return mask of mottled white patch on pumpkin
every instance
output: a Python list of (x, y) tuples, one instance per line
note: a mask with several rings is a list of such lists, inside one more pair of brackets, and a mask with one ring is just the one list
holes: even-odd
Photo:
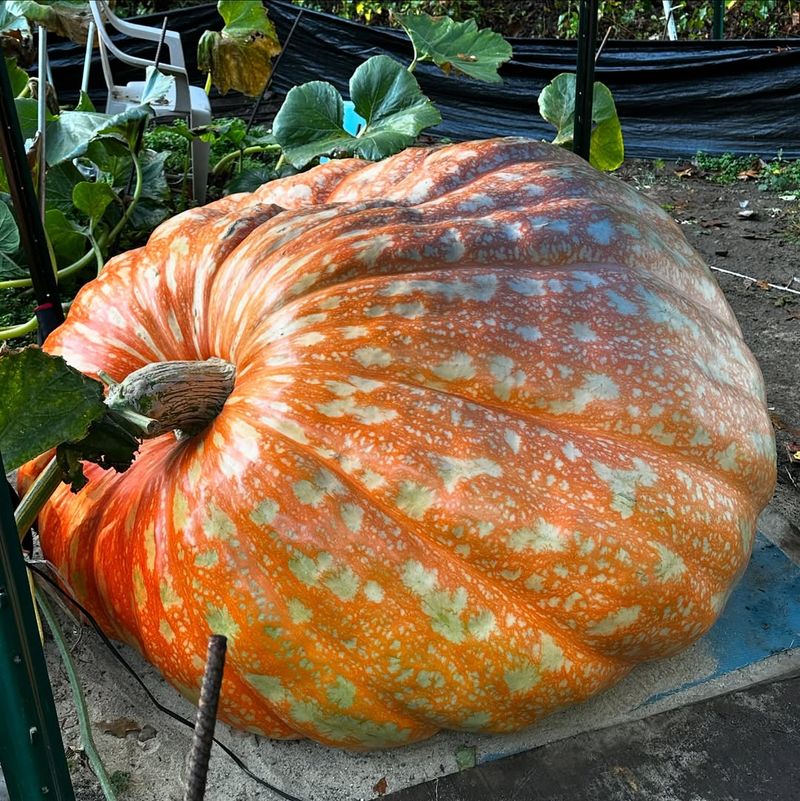
[(495, 206), (495, 200), (490, 196), (485, 194), (475, 193), (468, 198), (459, 202), (458, 206), (458, 210), (469, 213), (492, 208)]
[(543, 296), (548, 294), (547, 282), (543, 280), (525, 277), (517, 277), (509, 280), (508, 285), (513, 291), (526, 297), (530, 297)]
[(156, 550), (155, 527), (152, 522), (147, 525), (143, 534), (143, 542), (145, 550), (146, 564), (148, 571), (152, 573), (155, 568)]
[(296, 624), (301, 624), (309, 622), (313, 617), (312, 611), (304, 604), (300, 600), (295, 598), (292, 598), (287, 601), (287, 611), (292, 622)]
[(302, 347), (307, 347), (316, 345), (322, 342), (326, 339), (325, 335), (319, 332), (309, 332), (300, 336), (295, 339), (295, 344)]
[(513, 390), (522, 386), (526, 379), (525, 373), (521, 370), (515, 370), (515, 363), (511, 358), (501, 355), (492, 355), (489, 360), (489, 369), (496, 382), (493, 387), (493, 391), (496, 397), (505, 401), (509, 400)]
[(209, 603), (206, 608), (206, 622), (210, 629), (212, 634), (220, 634), (229, 639), (229, 648), (234, 645), (234, 642), (239, 633), (240, 629), (227, 607), (223, 605), (219, 607)]
[(750, 432), (748, 436), (751, 439), (758, 454), (766, 458), (774, 459), (776, 450), (776, 444), (774, 436), (771, 434), (759, 432)]
[(268, 417), (262, 417), (260, 420), (285, 436), (290, 439), (301, 444), (308, 444), (308, 439), (302, 427), (296, 422), (285, 418), (279, 419)]
[(613, 290), (606, 290), (606, 294), (613, 309), (620, 314), (624, 316), (637, 316), (640, 312), (639, 307), (634, 303)]
[(649, 429), (647, 433), (654, 441), (666, 446), (670, 446), (674, 444), (676, 437), (674, 433), (666, 431), (662, 423), (659, 423)]
[(610, 220), (605, 219), (603, 220), (597, 220), (587, 225), (586, 230), (589, 236), (597, 243), (603, 245), (609, 245), (615, 235), (615, 230)]
[(566, 543), (566, 534), (559, 526), (540, 518), (530, 527), (523, 527), (511, 532), (507, 538), (508, 545), (514, 552), (531, 551), (539, 553), (550, 552), (556, 552), (564, 550)]
[(497, 290), (498, 280), (495, 275), (476, 275), (466, 282), (458, 279), (449, 282), (415, 279), (394, 280), (387, 286), (380, 290), (380, 294), (386, 296), (409, 295), (419, 292), (424, 294), (441, 295), (448, 301), (459, 300), (473, 300), (485, 302), (492, 299)]
[(610, 467), (598, 461), (592, 463), (594, 471), (599, 478), (608, 485), (612, 495), (611, 508), (618, 512), (623, 519), (631, 517), (636, 509), (637, 499), (637, 491), (639, 487), (650, 487), (654, 485), (658, 477), (649, 464), (636, 457), (633, 461), (633, 468), (628, 470)]
[(376, 472), (370, 469), (366, 469), (361, 476), (361, 481), (366, 488), (370, 490), (376, 489), (382, 486), (386, 483), (386, 479)]
[(360, 261), (367, 267), (374, 267), (381, 255), (394, 244), (394, 239), (391, 235), (385, 234), (371, 234), (367, 241), (356, 245), (355, 250)]
[(659, 560), (654, 569), (654, 574), (659, 581), (665, 582), (674, 580), (680, 578), (685, 572), (687, 568), (681, 556), (660, 543), (655, 541), (650, 541), (649, 545), (656, 550), (659, 556)]
[(282, 703), (288, 700), (290, 696), (284, 688), (280, 678), (275, 676), (259, 674), (246, 673), (242, 676), (258, 693), (272, 703)]
[(424, 305), (418, 301), (396, 304), (391, 307), (391, 311), (399, 316), (409, 319), (416, 319), (425, 315), (426, 309)]
[(434, 490), (409, 480), (405, 480), (400, 483), (398, 492), (395, 498), (394, 502), (397, 507), (411, 518), (418, 520), (422, 518), (435, 500), (436, 496)]
[(484, 610), (467, 621), (467, 630), (475, 639), (483, 641), (488, 639), (497, 626), (495, 615), (489, 610)]
[(542, 338), (542, 334), (539, 328), (532, 326), (521, 326), (516, 328), (516, 333), (525, 341), (530, 342), (538, 340)]
[(584, 323), (574, 323), (570, 325), (572, 336), (579, 341), (588, 342), (597, 341), (598, 337), (595, 331), (588, 325)]
[(333, 685), (329, 686), (326, 691), (326, 695), (329, 701), (336, 706), (342, 709), (348, 709), (353, 705), (356, 695), (356, 687), (348, 680), (343, 677), (339, 676)]
[(619, 397), (619, 388), (615, 381), (608, 375), (591, 373), (584, 376), (583, 385), (574, 389), (571, 399), (550, 401), (548, 405), (549, 410), (556, 414), (571, 414), (583, 412), (590, 403), (601, 401), (613, 401)]
[(173, 607), (179, 607), (183, 606), (183, 600), (175, 591), (171, 583), (170, 584), (171, 579), (162, 579), (159, 590), (159, 594), (162, 605), (165, 610)]
[(384, 597), (384, 590), (377, 582), (370, 580), (365, 583), (363, 590), (365, 597), (372, 602), (380, 603)]
[(551, 635), (543, 632), (540, 637), (540, 647), (539, 666), (542, 671), (547, 671), (552, 672), (561, 670), (564, 666), (565, 662), (564, 652)]
[(495, 478), (502, 476), (502, 469), (499, 464), (489, 459), (482, 457), (470, 459), (461, 459), (453, 457), (436, 455), (432, 459), (438, 463), (437, 472), (444, 484), (447, 492), (452, 493), (461, 481), (468, 482), (477, 477), (485, 475)]
[(446, 381), (452, 381), (469, 379), (474, 377), (476, 371), (471, 357), (468, 353), (458, 352), (447, 359), (432, 367), (432, 372), (438, 377)]
[(346, 326), (339, 329), (339, 331), (344, 339), (348, 340), (362, 338), (368, 335), (368, 329), (363, 326)]
[[(288, 288), (287, 293), (291, 298), (301, 294), (314, 285), (320, 276), (320, 272), (305, 272)], [(320, 308), (327, 309), (336, 308), (337, 303), (330, 305), (324, 305), (332, 299), (327, 299), (320, 304)], [(296, 264), (293, 266), (297, 269), (304, 265)], [(334, 297), (333, 300), (340, 300)], [(308, 261), (308, 258), (303, 261)]]
[(403, 567), (403, 573), (401, 578), (406, 587), (416, 594), (421, 595), (428, 594), (436, 588), (438, 581), (438, 571), (435, 569), (427, 569), (419, 561), (413, 560), (408, 560)]
[(504, 440), (512, 451), (515, 454), (519, 453), (521, 442), (521, 437), (517, 432), (511, 429), (505, 429), (504, 434)]
[(170, 331), (176, 342), (183, 343), (184, 340), (183, 333), (173, 310), (171, 308), (167, 315), (167, 321)]
[(736, 472), (740, 469), (737, 459), (737, 443), (733, 442), (725, 449), (715, 453), (715, 460), (721, 469), (732, 472)]
[(411, 187), (405, 195), (406, 202), (412, 205), (420, 203), (428, 198), (430, 191), (434, 184), (433, 178), (423, 178)]
[(237, 531), (236, 527), (232, 520), (227, 514), (213, 503), (208, 505), (206, 515), (203, 521), (203, 529), (207, 537), (211, 539), (220, 539), (224, 541), (228, 541), (234, 537)]
[(361, 528), (364, 514), (364, 510), (356, 504), (346, 503), (341, 506), (340, 513), (343, 521), (348, 528), (356, 534)]
[(219, 555), (216, 549), (210, 549), (205, 551), (199, 552), (195, 555), (194, 562), (194, 566), (205, 568), (211, 568), (216, 566), (219, 561)]
[(743, 552), (749, 553), (753, 543), (755, 529), (752, 521), (747, 518), (741, 518), (738, 522), (738, 526), (741, 539)]
[(323, 578), (323, 584), (341, 600), (348, 601), (352, 600), (357, 594), (360, 587), (360, 580), (350, 567), (346, 565), (337, 569), (334, 573)]
[(183, 530), (190, 516), (190, 509), (188, 500), (184, 494), (176, 487), (173, 498), (172, 511), (172, 516), (173, 526), (176, 532)]
[(252, 522), (260, 526), (267, 526), (272, 524), (276, 517), (280, 508), (278, 503), (271, 499), (266, 499), (262, 501), (250, 512), (249, 517)]
[(645, 310), (648, 317), (655, 323), (667, 325), (674, 330), (679, 331), (686, 329), (695, 337), (699, 337), (701, 328), (684, 314), (675, 306), (665, 299), (656, 295), (640, 285), (637, 289), (637, 293), (645, 303)]
[(523, 666), (505, 671), (504, 676), (505, 683), (511, 693), (520, 693), (527, 692), (534, 688), (540, 681), (540, 676), (538, 667), (532, 663), (528, 663)]
[(369, 425), (387, 422), (396, 418), (398, 414), (396, 409), (384, 408), (373, 405), (359, 406), (353, 397), (346, 397), (323, 404), (317, 404), (316, 409), (326, 416), (335, 418), (347, 416), (352, 416), (360, 422)]
[(626, 628), (636, 622), (640, 615), (641, 611), (641, 605), (631, 605), (633, 606), (622, 608), (610, 613), (600, 621), (589, 628), (586, 632), (594, 636), (606, 636), (614, 634), (621, 630)]
[(362, 347), (355, 351), (354, 357), (363, 367), (385, 367), (392, 363), (392, 356), (383, 349), (375, 347)]
[(583, 455), (581, 450), (572, 442), (568, 442), (562, 446), (561, 450), (564, 455), (569, 461), (574, 462)]

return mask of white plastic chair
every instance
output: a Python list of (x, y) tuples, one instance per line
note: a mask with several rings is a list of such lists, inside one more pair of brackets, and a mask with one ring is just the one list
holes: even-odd
[[(152, 61), (125, 54), (112, 40), (107, 29), (108, 25), (128, 36), (158, 43), (163, 35), (161, 30), (122, 20), (113, 14), (105, 0), (90, 0), (90, 8), (97, 28), (102, 67), (108, 91), (106, 113), (115, 114), (140, 104), (145, 85), (145, 81), (134, 81), (121, 86), (114, 83), (109, 54), (125, 64), (146, 68), (153, 65)], [(212, 119), (209, 99), (204, 90), (189, 83), (183, 52), (180, 33), (167, 30), (164, 36), (164, 44), (169, 53), (169, 60), (161, 59), (158, 65), (159, 72), (174, 77), (174, 85), (163, 103), (150, 105), (157, 116), (181, 116), (187, 118), (190, 128), (210, 124)], [(200, 205), (205, 202), (208, 177), (210, 144), (196, 139), (191, 142), (193, 196)]]

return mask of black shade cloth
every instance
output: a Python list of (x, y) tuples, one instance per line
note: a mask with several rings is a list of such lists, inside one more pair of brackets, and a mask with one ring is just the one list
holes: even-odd
[[(608, 41), (597, 65), (596, 78), (610, 87), (620, 114), (627, 156), (670, 158), (693, 155), (697, 152), (772, 155), (800, 158), (800, 40), (796, 39), (716, 41)], [(555, 130), (540, 118), (536, 102), (539, 92), (557, 73), (575, 70), (576, 42), (559, 40), (510, 39), (515, 56), (501, 70), (503, 85), (490, 85), (462, 78), (446, 77), (434, 65), (420, 64), (415, 73), (423, 89), (439, 108), (444, 122), (430, 132), (456, 141), (509, 134), (552, 140)], [(284, 93), (294, 86), (310, 80), (328, 80), (347, 97), (348, 79), (359, 65), (372, 55), (385, 54), (409, 64), (413, 50), (403, 31), (369, 27), (328, 14), (305, 10), (273, 81), (272, 91)], [(201, 85), (204, 79), (196, 68), (196, 44), (204, 29), (220, 29), (223, 24), (213, 4), (169, 12), (169, 28), (181, 32), (191, 81)], [(68, 42), (54, 42), (49, 48), (56, 87), (62, 102), (76, 99), (83, 63), (83, 48)], [(281, 0), (270, 0), (268, 10), (283, 42), (299, 9)], [(104, 105), (105, 91), (99, 59), (95, 54), (90, 93), (100, 109)], [(156, 45), (120, 37), (120, 45), (130, 54), (153, 59)], [(114, 64), (117, 83), (142, 79), (141, 71)], [(212, 96), (213, 109), (230, 108), (230, 98)], [(162, 15), (152, 15), (136, 20), (160, 28)], [(249, 114), (250, 101), (240, 97), (240, 113)]]

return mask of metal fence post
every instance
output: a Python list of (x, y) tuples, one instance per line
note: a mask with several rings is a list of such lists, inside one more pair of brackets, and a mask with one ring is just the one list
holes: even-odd
[[(4, 720), (0, 728), (0, 759), (11, 801), (74, 801), (74, 795), (67, 765), (51, 688), (35, 618), (32, 599), (7, 485), (4, 481), (0, 483), (0, 707)], [(0, 473), (4, 474), (1, 456)]]
[(595, 54), (597, 30), (598, 0), (581, 0), (580, 7), (576, 79), (575, 107), (573, 140), (575, 153), (588, 161), (590, 156), (590, 145), (591, 141)]

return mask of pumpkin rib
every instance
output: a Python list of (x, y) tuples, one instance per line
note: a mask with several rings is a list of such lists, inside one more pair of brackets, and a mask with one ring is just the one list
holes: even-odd
[[(449, 560), (459, 562), (466, 573), (473, 577), (478, 585), (494, 586), (507, 600), (513, 598), (524, 600), (529, 594), (502, 582), (498, 582), (497, 577), (484, 579), (479, 567), (470, 562), (466, 557), (447, 549), (447, 545), (426, 532), (423, 527), (398, 514), (396, 509), (379, 498), (372, 497), (371, 503), (380, 508), (381, 512), (401, 526), (406, 532), (427, 545), (432, 546), (443, 556), (448, 556)], [(532, 623), (541, 630), (545, 631), (559, 641), (574, 636), (574, 629), (542, 610), (530, 605), (524, 608), (525, 614), (533, 618)], [(310, 446), (299, 443), (273, 428), (273, 435), (291, 443), (291, 447), (308, 452), (312, 459), (324, 465), (344, 483), (349, 485), (355, 490), (364, 490), (363, 486), (354, 480), (335, 460), (325, 458)], [(584, 640), (577, 646), (587, 655), (591, 654), (599, 661), (616, 666), (632, 666), (640, 659), (628, 659), (602, 650), (599, 646), (588, 643)], [(698, 563), (694, 563), (696, 582), (709, 580), (703, 576), (697, 576), (697, 573), (708, 574), (708, 566)], [(654, 597), (659, 598), (664, 597), (660, 591), (654, 589)], [(682, 553), (682, 558), (687, 562), (687, 557)]]

